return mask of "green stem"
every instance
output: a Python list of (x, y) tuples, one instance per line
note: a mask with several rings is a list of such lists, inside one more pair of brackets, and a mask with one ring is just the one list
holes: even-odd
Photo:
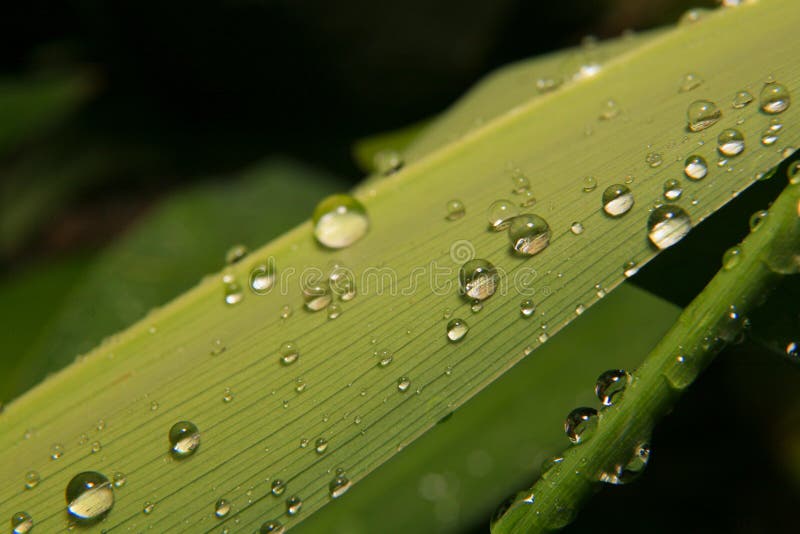
[[(714, 358), (724, 344), (739, 334), (747, 313), (761, 303), (780, 275), (798, 273), (800, 261), (800, 180), (793, 180), (777, 199), (766, 217), (741, 243), (739, 256), (722, 269), (684, 311), (676, 323), (647, 357), (624, 392), (614, 397), (614, 405), (603, 409), (593, 431), (587, 430), (581, 444), (572, 447), (548, 469), (531, 489), (518, 494), (506, 512), (492, 527), (492, 533), (540, 532), (562, 528), (573, 520), (582, 502), (600, 485), (601, 479), (622, 475), (623, 480), (635, 477), (634, 467), (643, 468), (643, 463), (636, 453), (649, 439), (654, 423), (669, 411), (678, 396)], [(779, 168), (778, 175), (784, 176), (786, 163)], [(622, 469), (633, 459), (632, 470)]]

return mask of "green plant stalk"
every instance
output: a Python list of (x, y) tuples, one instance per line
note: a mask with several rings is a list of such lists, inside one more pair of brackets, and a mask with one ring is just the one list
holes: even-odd
[(616, 396), (614, 405), (602, 411), (596, 429), (588, 439), (566, 451), (562, 460), (547, 470), (531, 489), (518, 494), (508, 510), (492, 527), (492, 533), (540, 532), (562, 528), (573, 520), (581, 503), (597, 489), (602, 474), (612, 472), (628, 463), (636, 447), (649, 439), (654, 422), (668, 412), (678, 396), (714, 358), (724, 343), (740, 332), (746, 313), (761, 303), (780, 275), (797, 273), (800, 265), (800, 180), (785, 189), (769, 211), (769, 215), (741, 242), (739, 259), (735, 266), (723, 267), (704, 289), (683, 312), (676, 323), (652, 351), (638, 370), (632, 374), (632, 381), (622, 395)]

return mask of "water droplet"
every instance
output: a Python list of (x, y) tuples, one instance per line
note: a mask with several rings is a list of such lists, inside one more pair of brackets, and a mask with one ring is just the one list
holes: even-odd
[(576, 306), (574, 311), (576, 315), (582, 315), (586, 310), (586, 309), (585, 305), (581, 304), (576, 305)]
[(267, 263), (258, 265), (251, 270), (249, 277), (249, 285), (251, 290), (256, 294), (262, 295), (268, 292), (273, 287), (276, 276), (276, 269), (273, 261), (268, 261)]
[(740, 131), (732, 128), (722, 130), (717, 139), (717, 150), (724, 156), (731, 157), (739, 155), (745, 148), (744, 138)]
[(702, 85), (704, 81), (702, 77), (695, 73), (687, 73), (681, 81), (679, 88), (679, 92), (687, 92), (692, 90)]
[(446, 207), (446, 219), (450, 221), (454, 221), (459, 219), (464, 216), (466, 212), (464, 204), (460, 200), (454, 199), (447, 202)]
[(616, 101), (612, 99), (608, 99), (605, 103), (599, 117), (600, 120), (610, 120), (614, 118), (620, 114), (620, 109)]
[(685, 210), (675, 205), (663, 205), (653, 210), (650, 215), (647, 222), (648, 233), (648, 237), (653, 245), (662, 250), (672, 246), (681, 240), (692, 228), (691, 220)]
[(530, 182), (528, 178), (519, 170), (515, 170), (512, 174), (511, 178), (513, 186), (512, 192), (515, 194), (523, 194), (530, 189)]
[(397, 387), (398, 391), (402, 393), (406, 392), (410, 388), (411, 382), (409, 378), (404, 376), (400, 378), (399, 378), (397, 382)]
[(233, 392), (232, 391), (230, 387), (226, 387), (223, 393), (223, 397), (222, 398), (224, 403), (230, 403), (234, 398)]
[(446, 331), (447, 337), (450, 341), (455, 342), (462, 340), (470, 329), (466, 322), (459, 318), (455, 318), (448, 322)]
[(100, 452), (102, 449), (102, 445), (100, 441), (93, 441), (91, 445), (91, 452), (94, 453)]
[(778, 130), (771, 128), (773, 127), (768, 127), (762, 134), (760, 140), (762, 145), (766, 146), (770, 146), (779, 140)]
[(297, 346), (294, 342), (290, 341), (285, 341), (281, 346), (279, 350), (280, 356), (280, 360), (283, 365), (289, 365), (295, 362), (299, 359), (299, 350)]
[(50, 456), (51, 460), (57, 460), (62, 457), (64, 452), (64, 448), (63, 444), (58, 443), (54, 443), (51, 447), (51, 451)]
[(572, 223), (570, 227), (570, 231), (575, 235), (579, 235), (583, 233), (584, 231), (584, 227), (582, 223), (577, 221)]
[(275, 479), (271, 484), (271, 493), (276, 496), (279, 496), (284, 493), (285, 489), (286, 489), (286, 485), (284, 481), (280, 479)]
[(792, 341), (787, 344), (785, 349), (785, 353), (787, 357), (793, 358), (797, 358), (800, 354), (800, 349), (797, 342)]
[(230, 512), (231, 508), (231, 504), (227, 499), (221, 498), (216, 501), (214, 509), (214, 513), (217, 518), (222, 518), (226, 516)]
[(660, 166), (663, 162), (663, 158), (661, 154), (652, 152), (646, 155), (645, 162), (652, 168)]
[(315, 312), (324, 309), (331, 303), (332, 299), (329, 282), (325, 280), (318, 280), (314, 281), (308, 281), (303, 284), (302, 290), (305, 307), (310, 311)]
[(152, 401), (150, 404), (150, 410), (153, 411), (157, 411), (159, 408), (159, 403), (156, 401)]
[(242, 301), (244, 297), (244, 293), (241, 286), (230, 273), (223, 276), (224, 294), (224, 303), (230, 306), (237, 304)]
[(786, 172), (789, 184), (794, 185), (800, 184), (800, 161), (796, 161), (788, 165)]
[(587, 193), (594, 191), (597, 187), (597, 183), (596, 179), (592, 176), (587, 176), (583, 178), (582, 185), (582, 190)]
[(526, 214), (515, 217), (511, 219), (508, 231), (513, 249), (518, 253), (524, 255), (534, 255), (542, 251), (549, 245), (550, 235), (550, 229), (548, 223), (542, 218), (536, 215), (530, 214)]
[(478, 313), (479, 312), (483, 309), (483, 305), (481, 301), (476, 299), (474, 300), (473, 300), (470, 306), (470, 310), (474, 313)]
[(488, 217), (490, 228), (495, 231), (501, 231), (507, 229), (510, 225), (511, 219), (517, 215), (518, 211), (515, 205), (511, 202), (507, 200), (497, 200), (491, 204), (488, 210)]
[(225, 260), (226, 264), (231, 265), (237, 263), (243, 259), (247, 255), (248, 251), (247, 246), (240, 244), (238, 244), (233, 246), (226, 252), (225, 256)]
[(339, 304), (333, 303), (328, 308), (327, 313), (328, 319), (333, 320), (337, 319), (342, 313), (342, 308)]
[(739, 246), (735, 246), (728, 249), (723, 255), (722, 259), (722, 263), (723, 269), (727, 271), (731, 270), (736, 267), (739, 263), (741, 258), (741, 250)]
[(676, 179), (669, 179), (664, 182), (663, 189), (663, 195), (665, 199), (669, 201), (673, 201), (679, 199), (683, 192), (680, 182)]
[(641, 442), (634, 447), (628, 460), (623, 464), (616, 465), (610, 470), (602, 472), (599, 477), (602, 482), (615, 485), (627, 484), (640, 476), (648, 464), (650, 455), (650, 445), (646, 442)]
[(327, 197), (320, 202), (315, 209), (312, 218), (314, 226), (314, 234), (318, 242), (326, 247), (336, 249), (348, 247), (360, 239), (367, 233), (369, 226), (369, 220), (364, 206), (358, 200), (348, 195), (338, 194)]
[(759, 226), (764, 219), (764, 218), (768, 216), (768, 210), (759, 210), (751, 215), (749, 222), (749, 227), (751, 232), (755, 231)]
[(624, 370), (618, 369), (613, 369), (602, 373), (598, 378), (595, 385), (595, 394), (604, 406), (611, 406), (614, 402), (616, 396), (617, 402), (631, 381), (631, 375)]
[(791, 103), (790, 92), (785, 86), (777, 82), (772, 82), (764, 85), (760, 93), (759, 98), (761, 109), (764, 113), (771, 114), (778, 114), (788, 109)]
[(709, 10), (705, 8), (693, 8), (686, 11), (681, 17), (678, 24), (683, 25), (694, 24), (705, 18), (708, 14)]
[(283, 320), (285, 320), (292, 316), (292, 309), (289, 305), (285, 305), (281, 308), (280, 317)]
[(271, 520), (262, 524), (259, 531), (259, 534), (284, 534), (286, 531), (285, 526), (277, 520)]
[(348, 478), (343, 475), (339, 475), (333, 479), (329, 485), (329, 491), (331, 498), (335, 499), (340, 497), (349, 490), (351, 486), (351, 482)]
[(286, 500), (286, 512), (288, 516), (293, 516), (299, 513), (302, 507), (303, 503), (302, 499), (296, 495), (291, 497)]
[(735, 109), (741, 109), (745, 107), (753, 101), (754, 97), (746, 90), (741, 91), (737, 92), (733, 99), (732, 106)]
[(529, 299), (525, 299), (520, 304), (520, 311), (521, 315), (525, 317), (529, 317), (535, 313), (536, 307), (533, 301)]
[(519, 202), (519, 206), (525, 208), (530, 207), (536, 204), (537, 200), (533, 192), (529, 190), (527, 190), (520, 194), (521, 197)]
[(549, 335), (545, 332), (541, 332), (537, 338), (540, 343), (544, 343), (549, 340)]
[(721, 112), (715, 103), (705, 100), (698, 100), (691, 103), (687, 109), (687, 118), (689, 130), (693, 132), (699, 132), (715, 124), (721, 117)]
[(398, 151), (390, 149), (385, 149), (377, 152), (373, 157), (373, 165), (378, 173), (385, 176), (391, 175), (401, 169), (404, 163), (402, 156)]
[(393, 356), (392, 352), (387, 349), (383, 349), (374, 353), (378, 360), (378, 366), (382, 367), (386, 367), (391, 364), (393, 360)]
[(562, 83), (562, 79), (560, 78), (543, 77), (537, 79), (535, 83), (536, 88), (540, 93), (544, 93), (552, 91), (559, 87)]
[(124, 486), (127, 480), (127, 478), (125, 474), (119, 471), (113, 472), (112, 479), (113, 485), (116, 489)]
[(32, 530), (33, 526), (33, 520), (30, 514), (26, 512), (16, 512), (11, 518), (12, 534), (26, 534)]
[(200, 434), (196, 425), (188, 421), (179, 421), (170, 428), (168, 436), (172, 455), (177, 458), (184, 458), (189, 456), (196, 452), (200, 444)]
[(34, 470), (31, 470), (25, 473), (25, 488), (29, 490), (35, 488), (39, 484), (40, 480), (40, 476), (38, 472)]
[(568, 415), (565, 422), (565, 432), (567, 436), (573, 444), (581, 443), (591, 438), (597, 426), (598, 420), (598, 415), (597, 410), (587, 407), (580, 407), (571, 411)]
[(155, 507), (155, 503), (151, 501), (145, 501), (144, 505), (143, 503), (142, 513), (146, 515), (150, 515), (153, 511)]
[(499, 280), (499, 276), (496, 269), (493, 264), (484, 259), (473, 259), (463, 264), (459, 271), (459, 277), (461, 293), (472, 299), (484, 300), (492, 296), (496, 291)]
[(315, 450), (317, 454), (322, 454), (327, 450), (328, 446), (328, 441), (324, 438), (321, 437), (316, 440), (315, 445)]
[(613, 184), (604, 191), (602, 197), (602, 203), (604, 212), (611, 217), (618, 217), (623, 215), (631, 209), (634, 204), (634, 198), (632, 193), (627, 186), (620, 184)]
[(80, 521), (91, 522), (101, 519), (113, 507), (114, 501), (113, 486), (103, 474), (91, 471), (79, 473), (70, 480), (66, 488), (67, 512)]

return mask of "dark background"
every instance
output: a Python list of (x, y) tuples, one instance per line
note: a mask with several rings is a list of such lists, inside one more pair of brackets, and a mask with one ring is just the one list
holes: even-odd
[[(551, 3), (522, 0), (415, 0), (376, 2), (317, 0), (230, 0), (216, 3), (175, 1), (155, 3), (99, 0), (50, 2), (34, 0), (3, 7), (0, 37), (0, 76), (11, 80), (79, 70), (91, 79), (91, 97), (70, 119), (12, 152), (0, 165), (0, 173), (41, 150), (55, 160), (79, 151), (113, 154), (112, 164), (65, 196), (0, 255), (0, 276), (9, 280), (33, 264), (82, 251), (92, 254), (146, 214), (150, 206), (171, 192), (212, 176), (226, 176), (272, 154), (288, 155), (355, 183), (363, 177), (350, 156), (353, 143), (360, 138), (413, 123), (440, 112), (486, 73), (507, 62), (578, 44), (588, 33), (603, 38), (674, 22), (688, 8), (714, 3), (677, 0), (563, 0)], [(800, 415), (784, 409), (797, 398), (800, 381), (798, 367), (749, 342), (725, 352), (654, 432), (652, 461), (645, 478), (631, 486), (604, 490), (581, 513), (569, 532), (796, 532), (794, 515), (800, 504)], [(767, 183), (742, 198), (643, 271), (634, 281), (682, 305), (711, 277), (729, 240), (715, 241), (735, 221), (745, 235), (747, 215), (776, 196), (779, 186)], [(694, 268), (679, 269), (688, 254)]]

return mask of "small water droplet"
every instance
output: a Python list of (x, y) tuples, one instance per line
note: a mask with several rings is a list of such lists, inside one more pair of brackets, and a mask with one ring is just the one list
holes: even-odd
[(271, 493), (276, 496), (279, 496), (284, 493), (285, 489), (286, 489), (286, 485), (284, 481), (280, 479), (275, 479), (271, 484)]
[(211, 348), (209, 352), (211, 356), (218, 356), (226, 351), (226, 347), (220, 338), (216, 338), (218, 339), (213, 340), (211, 344)]
[(217, 518), (222, 518), (226, 516), (230, 512), (231, 508), (231, 503), (227, 500), (221, 497), (215, 504), (214, 513)]
[(582, 315), (586, 310), (586, 309), (585, 305), (581, 304), (576, 305), (576, 306), (574, 311), (576, 315)]
[(298, 360), (300, 355), (299, 350), (297, 346), (293, 341), (287, 341), (282, 343), (279, 350), (280, 356), (280, 360), (283, 365), (290, 365)]
[(478, 313), (479, 312), (483, 309), (483, 305), (481, 301), (476, 299), (474, 300), (473, 300), (470, 306), (470, 310), (474, 313)]
[(709, 10), (705, 8), (693, 8), (686, 11), (681, 17), (679, 21), (679, 25), (687, 25), (696, 23), (700, 21), (705, 18), (708, 14)]
[(100, 519), (112, 509), (114, 502), (113, 486), (103, 474), (91, 471), (86, 471), (78, 474), (71, 479), (67, 485), (65, 493), (68, 513), (80, 521), (92, 522)]
[(102, 449), (102, 445), (100, 441), (93, 441), (90, 449), (92, 453), (96, 453), (101, 451)]
[(615, 401), (615, 396), (617, 402), (631, 381), (631, 375), (624, 370), (618, 369), (613, 369), (602, 373), (598, 378), (595, 385), (595, 394), (604, 406), (611, 406)]
[(527, 190), (520, 194), (519, 206), (525, 208), (530, 207), (536, 204), (537, 200), (533, 192), (529, 190)]
[(403, 393), (409, 390), (411, 383), (410, 379), (407, 377), (403, 376), (398, 379), (397, 384), (397, 388), (399, 392)]
[(369, 220), (364, 206), (357, 200), (350, 195), (338, 194), (327, 197), (320, 202), (315, 209), (312, 218), (314, 229), (314, 235), (319, 243), (328, 248), (337, 249), (348, 247), (359, 240), (367, 233), (369, 226)]
[(662, 250), (672, 246), (681, 240), (692, 228), (691, 220), (685, 210), (675, 205), (663, 205), (653, 210), (650, 215), (647, 222), (648, 233), (648, 237), (653, 245)]
[(717, 149), (723, 156), (732, 157), (739, 155), (745, 148), (744, 138), (740, 131), (732, 128), (729, 128), (722, 131), (717, 138)]
[(295, 390), (297, 393), (301, 393), (305, 391), (307, 387), (307, 385), (305, 381), (301, 378), (297, 378), (295, 381)]
[(176, 458), (184, 458), (190, 456), (195, 453), (199, 446), (201, 437), (198, 429), (196, 425), (189, 421), (179, 421), (170, 428), (168, 435), (172, 455)]
[(352, 485), (350, 480), (343, 475), (337, 475), (329, 485), (329, 493), (331, 497), (335, 499), (340, 497), (348, 491)]
[(456, 318), (449, 321), (447, 325), (446, 331), (447, 337), (450, 341), (455, 342), (462, 340), (466, 335), (469, 330), (469, 327), (466, 322), (458, 318)]
[(510, 226), (510, 222), (518, 213), (516, 206), (511, 202), (507, 200), (497, 200), (491, 204), (488, 210), (488, 219), (491, 231), (501, 231), (506, 229)]
[(650, 446), (648, 442), (639, 442), (632, 450), (629, 458), (622, 464), (615, 465), (612, 469), (602, 472), (599, 477), (602, 482), (615, 485), (627, 484), (640, 476), (648, 464), (650, 455)]
[(583, 233), (584, 231), (584, 227), (582, 223), (577, 221), (572, 223), (570, 227), (570, 231), (575, 235), (579, 235)]
[(292, 316), (292, 308), (288, 305), (283, 305), (280, 312), (280, 319), (285, 320)]
[(404, 163), (402, 156), (398, 151), (390, 149), (386, 149), (377, 152), (373, 157), (373, 165), (378, 173), (384, 176), (390, 175), (396, 172), (402, 168)]
[(300, 511), (302, 507), (303, 503), (302, 499), (299, 496), (295, 495), (286, 500), (286, 511), (287, 515), (292, 516), (297, 515)]
[(620, 109), (617, 103), (614, 99), (608, 99), (605, 103), (599, 116), (599, 120), (610, 120), (614, 118), (620, 114)]
[(741, 257), (741, 250), (739, 246), (735, 246), (730, 248), (723, 254), (722, 261), (722, 265), (724, 270), (728, 271), (733, 269), (739, 264)]
[(382, 367), (386, 367), (392, 363), (393, 359), (393, 355), (391, 351), (387, 349), (383, 349), (374, 353), (378, 360), (378, 366)]
[(550, 237), (550, 229), (548, 223), (541, 217), (531, 214), (525, 214), (512, 218), (508, 230), (509, 237), (514, 251), (523, 255), (534, 255), (542, 251), (549, 245)]
[(753, 101), (754, 97), (747, 90), (743, 90), (736, 93), (732, 102), (732, 107), (735, 109), (741, 109), (745, 107)]
[(680, 198), (683, 192), (680, 182), (676, 179), (669, 179), (664, 182), (663, 189), (663, 195), (666, 200), (670, 201), (674, 201)]
[(247, 255), (248, 251), (247, 246), (240, 244), (238, 244), (233, 246), (226, 252), (225, 256), (225, 260), (226, 264), (231, 265), (237, 263), (243, 259)]
[(679, 92), (687, 92), (697, 88), (698, 87), (703, 84), (704, 81), (702, 77), (695, 73), (690, 72), (685, 75), (681, 81), (679, 88)]
[(315, 450), (317, 454), (322, 454), (327, 450), (328, 446), (328, 442), (325, 438), (319, 437), (315, 442)]
[(64, 448), (63, 444), (59, 443), (54, 443), (51, 448), (50, 456), (51, 460), (57, 460), (62, 457), (64, 452)]
[(155, 507), (155, 503), (151, 501), (145, 501), (144, 505), (143, 503), (142, 513), (146, 515), (150, 515), (153, 511)]
[(315, 280), (305, 282), (302, 289), (304, 304), (307, 310), (314, 312), (324, 309), (331, 303), (332, 299), (329, 282), (326, 280)]
[(690, 155), (685, 161), (684, 168), (684, 172), (687, 177), (695, 181), (703, 179), (708, 174), (708, 166), (706, 160), (702, 156), (696, 155)]
[(34, 470), (31, 470), (25, 473), (25, 488), (29, 490), (35, 488), (39, 484), (40, 480), (40, 476), (38, 472)]
[(153, 411), (157, 411), (159, 408), (159, 403), (156, 401), (152, 401), (150, 404), (150, 410)]
[(15, 513), (11, 518), (12, 534), (26, 534), (32, 530), (33, 526), (33, 520), (30, 514), (24, 511)]
[(559, 87), (562, 83), (562, 78), (542, 77), (536, 80), (535, 84), (536, 88), (540, 93), (544, 93), (552, 91)]
[(544, 343), (549, 340), (549, 335), (545, 332), (541, 332), (538, 337), (537, 340), (538, 338), (539, 343)]
[(707, 100), (696, 100), (689, 105), (687, 109), (687, 118), (689, 130), (693, 132), (699, 132), (709, 127), (718, 122), (721, 117), (721, 112), (715, 103)]
[(233, 392), (232, 391), (230, 387), (226, 387), (223, 393), (223, 395), (222, 399), (224, 403), (230, 403), (234, 398)]
[(496, 291), (499, 280), (499, 276), (497, 271), (493, 264), (484, 259), (473, 259), (463, 264), (459, 271), (459, 278), (461, 294), (473, 299), (484, 300), (492, 296)]
[(597, 410), (587, 407), (580, 407), (571, 411), (568, 415), (565, 422), (565, 432), (567, 436), (573, 444), (581, 443), (591, 438), (597, 426), (598, 420), (598, 415)]
[(764, 219), (764, 218), (768, 216), (768, 210), (759, 210), (752, 214), (749, 220), (749, 227), (751, 232), (755, 231), (759, 226)]
[(778, 131), (772, 128), (773, 127), (768, 127), (762, 134), (760, 140), (762, 145), (766, 146), (770, 146), (777, 142), (779, 138)]
[(631, 191), (627, 186), (620, 184), (613, 184), (604, 191), (602, 197), (602, 203), (603, 211), (608, 215), (612, 217), (619, 217), (630, 211), (634, 204), (634, 197)]
[(224, 300), (225, 304), (232, 306), (241, 302), (244, 297), (244, 293), (240, 284), (235, 279), (232, 274), (223, 274), (224, 296)]
[(285, 526), (277, 520), (271, 520), (262, 524), (259, 530), (259, 534), (284, 534), (286, 531)]
[(124, 486), (127, 480), (127, 478), (125, 474), (119, 471), (115, 471), (112, 476), (112, 481), (115, 488), (119, 488)]
[(788, 109), (791, 103), (790, 92), (783, 84), (776, 82), (771, 82), (764, 85), (759, 95), (761, 109), (764, 113), (771, 114), (778, 114)]
[(795, 185), (800, 184), (800, 161), (796, 161), (788, 165), (786, 173), (790, 185)]
[(659, 153), (651, 152), (646, 155), (645, 162), (652, 168), (660, 166), (663, 162), (663, 156)]
[(529, 299), (525, 299), (520, 304), (520, 312), (523, 317), (530, 317), (535, 313), (536, 307), (533, 301)]
[(530, 181), (520, 170), (516, 169), (512, 173), (511, 179), (513, 186), (512, 192), (515, 194), (523, 194), (530, 189)]
[(587, 193), (591, 192), (595, 190), (597, 186), (597, 180), (592, 176), (587, 176), (583, 178), (582, 185), (582, 190)]
[(329, 320), (335, 320), (340, 316), (342, 312), (342, 308), (340, 304), (333, 303), (328, 307), (327, 311), (327, 315)]
[(445, 218), (449, 221), (454, 221), (459, 219), (463, 217), (466, 212), (464, 204), (460, 200), (454, 199), (447, 202), (446, 207), (446, 216)]
[(276, 276), (276, 269), (273, 261), (269, 261), (266, 263), (255, 266), (251, 271), (249, 277), (249, 285), (252, 292), (261, 295), (266, 294), (273, 287)]

